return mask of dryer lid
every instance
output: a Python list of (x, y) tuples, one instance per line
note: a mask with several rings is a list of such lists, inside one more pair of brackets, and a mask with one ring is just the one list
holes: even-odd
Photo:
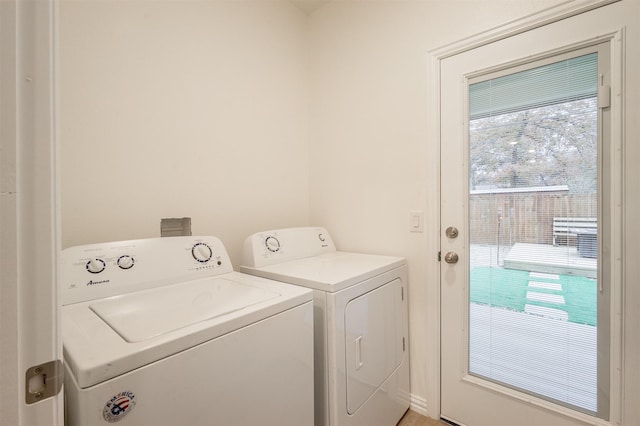
[(255, 267), (240, 266), (242, 272), (327, 292), (336, 292), (396, 268), (406, 265), (406, 260), (400, 257), (396, 257), (346, 252), (338, 251), (321, 255), (257, 268)]
[(126, 341), (131, 343), (144, 341), (191, 325), (203, 321), (215, 318), (279, 296), (281, 295), (268, 289), (237, 282), (224, 278), (209, 278), (183, 285), (178, 284), (148, 291), (126, 294), (89, 305), (90, 309)]

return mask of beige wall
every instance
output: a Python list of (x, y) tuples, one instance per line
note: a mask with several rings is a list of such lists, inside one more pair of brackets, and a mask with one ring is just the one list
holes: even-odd
[(59, 70), (61, 185), (63, 247), (87, 243), (160, 236), (160, 218), (191, 216), (193, 235), (218, 235), (237, 265), (243, 237), (265, 228), (305, 225), (309, 222), (307, 114), (308, 101), (306, 16), (289, 2), (167, 1), (60, 1)]
[[(338, 247), (344, 250), (387, 253), (407, 257), (409, 264), (411, 367), (412, 392), (416, 406), (429, 405), (428, 381), (439, 378), (439, 373), (427, 370), (434, 356), (430, 343), (439, 337), (429, 334), (428, 310), (440, 303), (427, 297), (429, 286), (440, 285), (426, 280), (438, 266), (437, 253), (438, 235), (437, 174), (436, 141), (429, 139), (427, 125), (427, 60), (429, 51), (562, 2), (560, 1), (444, 1), (333, 2), (311, 15), (312, 83), (311, 87), (310, 134), (312, 160), (310, 164), (311, 188), (311, 222), (325, 225), (332, 233)], [(409, 233), (409, 210), (426, 211), (425, 233)]]
[[(219, 235), (226, 243), (236, 264), (243, 237), (260, 229), (311, 224), (327, 226), (339, 249), (400, 255), (409, 259), (412, 394), (419, 409), (438, 398), (429, 392), (440, 373), (430, 368), (435, 356), (428, 312), (440, 303), (427, 296), (438, 283), (428, 281), (438, 267), (436, 253), (439, 242), (437, 185), (439, 177), (436, 141), (429, 139), (427, 87), (429, 80), (427, 61), (430, 50), (563, 2), (559, 0), (515, 0), (331, 1), (308, 17), (286, 2), (179, 2), (157, 1), (125, 2), (64, 2), (60, 9), (60, 95), (63, 246), (158, 235), (160, 217), (192, 216), (194, 233)], [(640, 154), (632, 143), (626, 151), (629, 166), (625, 175), (629, 218), (639, 204), (631, 183), (638, 182), (638, 167), (629, 167)], [(409, 233), (409, 210), (426, 211), (425, 233)], [(638, 321), (629, 321), (625, 331), (629, 348), (640, 347)], [(627, 398), (638, 396), (639, 370), (630, 362)], [(631, 51), (638, 52), (638, 22), (628, 33)], [(637, 99), (638, 82), (629, 78), (629, 99)], [(628, 288), (629, 303), (640, 300), (636, 286)], [(638, 237), (625, 244), (630, 253), (638, 253)], [(625, 272), (632, 281), (638, 272), (631, 261)], [(630, 117), (637, 113), (637, 100), (628, 103)], [(636, 52), (628, 71), (640, 69)], [(632, 419), (640, 418), (638, 411), (628, 404)], [(639, 237), (635, 226), (628, 235)]]

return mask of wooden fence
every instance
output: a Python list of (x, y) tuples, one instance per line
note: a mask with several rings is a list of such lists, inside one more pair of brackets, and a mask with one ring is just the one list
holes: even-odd
[(472, 191), (469, 204), (470, 240), (471, 244), (489, 244), (512, 245), (519, 242), (527, 243), (552, 244), (553, 240), (552, 233), (554, 217), (597, 217), (597, 194), (570, 194), (567, 189), (539, 188), (528, 188), (513, 191), (503, 190), (499, 192)]

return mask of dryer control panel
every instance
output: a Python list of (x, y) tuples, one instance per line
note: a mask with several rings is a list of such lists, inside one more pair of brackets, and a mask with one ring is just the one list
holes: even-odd
[(245, 241), (243, 251), (242, 266), (253, 267), (261, 267), (288, 261), (315, 256), (336, 251), (333, 241), (326, 229), (322, 227), (297, 227), (259, 232), (248, 237)]
[(189, 236), (143, 239), (93, 244), (71, 247), (62, 251), (60, 259), (60, 282), (63, 305), (128, 293), (135, 291), (233, 272), (232, 265), (223, 243), (216, 237), (210, 236), (193, 237)]

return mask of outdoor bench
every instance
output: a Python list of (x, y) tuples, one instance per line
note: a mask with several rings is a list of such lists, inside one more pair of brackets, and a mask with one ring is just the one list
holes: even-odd
[(558, 243), (558, 237), (563, 237), (565, 241), (565, 245), (568, 237), (578, 237), (579, 234), (597, 235), (597, 218), (553, 217), (553, 244), (555, 247)]

